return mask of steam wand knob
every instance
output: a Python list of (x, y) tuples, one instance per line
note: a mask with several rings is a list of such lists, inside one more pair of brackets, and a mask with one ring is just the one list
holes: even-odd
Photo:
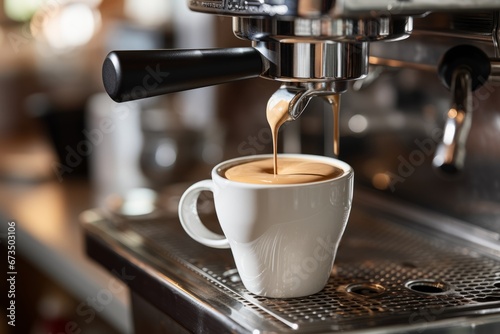
[(466, 150), (466, 143), (471, 125), (472, 115), (472, 92), (478, 88), (487, 81), (491, 71), (491, 66), (490, 61), (486, 54), (481, 50), (475, 47), (468, 45), (460, 45), (452, 48), (446, 52), (442, 58), (438, 68), (439, 75), (444, 85), (450, 89), (452, 96), (451, 106), (447, 113), (443, 137), (436, 150), (433, 160), (433, 166), (449, 174), (455, 174), (461, 171), (464, 165)]

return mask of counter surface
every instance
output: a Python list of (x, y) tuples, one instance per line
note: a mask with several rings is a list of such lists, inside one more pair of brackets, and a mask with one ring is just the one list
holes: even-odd
[(16, 250), (36, 267), (64, 288), (77, 299), (83, 301), (111, 292), (113, 298), (97, 309), (100, 315), (121, 333), (132, 333), (132, 325), (128, 289), (126, 285), (102, 268), (85, 254), (85, 245), (79, 214), (91, 206), (91, 190), (88, 182), (70, 179), (60, 182), (56, 180), (37, 182), (11, 182), (7, 181), (0, 183), (0, 213), (3, 222), (16, 221)]

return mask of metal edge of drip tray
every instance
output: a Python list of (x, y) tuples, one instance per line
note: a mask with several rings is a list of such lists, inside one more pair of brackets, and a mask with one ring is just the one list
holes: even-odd
[(255, 296), (245, 290), (239, 279), (230, 251), (206, 248), (190, 239), (181, 228), (174, 212), (132, 219), (112, 215), (100, 209), (88, 210), (82, 214), (87, 254), (126, 283), (132, 292), (148, 302), (190, 332), (207, 333), (328, 333), (340, 332), (359, 333), (487, 333), (500, 332), (500, 247), (499, 236), (453, 219), (423, 210), (357, 189), (349, 224), (340, 246), (332, 275), (327, 286), (322, 292), (308, 297), (291, 299), (273, 299)]

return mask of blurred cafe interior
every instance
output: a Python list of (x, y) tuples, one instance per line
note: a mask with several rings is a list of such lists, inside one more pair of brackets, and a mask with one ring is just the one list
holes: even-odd
[[(433, 1), (295, 0), (1, 0), (0, 15), (0, 243), (3, 278), (0, 333), (468, 333), (500, 333), (500, 33), (500, 5), (494, 0)], [(278, 152), (335, 156), (351, 165), (355, 173), (354, 199), (348, 223), (327, 286), (317, 294), (288, 300), (255, 296), (243, 287), (229, 250), (210, 249), (191, 240), (182, 229), (176, 214), (180, 196), (190, 184), (210, 177), (210, 169), (221, 161), (241, 156), (273, 153), (271, 133), (266, 117), (266, 106), (271, 97), (286, 90), (303, 98), (280, 131)], [(103, 82), (103, 65), (108, 54), (113, 50), (210, 49), (256, 49), (264, 65), (255, 73), (228, 78), (222, 74), (239, 60), (230, 54), (225, 66), (179, 62), (178, 73), (185, 71), (189, 84), (166, 94), (161, 92), (116, 103)], [(154, 87), (164, 86), (164, 64), (141, 59), (142, 76), (149, 74)], [(210, 193), (199, 198), (198, 211), (216, 232), (219, 228)], [(8, 237), (10, 222), (15, 226), (15, 266), (8, 270)], [(198, 74), (191, 68), (214, 75), (210, 84), (197, 84)], [(331, 94), (341, 97), (339, 118), (332, 111)], [(15, 327), (8, 323), (11, 301), (15, 300)], [(7, 279), (15, 269), (15, 285)]]

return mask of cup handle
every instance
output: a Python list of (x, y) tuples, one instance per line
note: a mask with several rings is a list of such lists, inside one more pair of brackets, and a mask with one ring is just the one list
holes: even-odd
[(197, 201), (202, 191), (214, 191), (212, 180), (204, 180), (196, 183), (189, 187), (183, 194), (179, 202), (178, 213), (181, 224), (184, 229), (189, 236), (200, 243), (209, 247), (225, 249), (226, 248), (230, 248), (228, 240), (225, 236), (212, 232), (206, 227), (198, 216), (197, 207)]

